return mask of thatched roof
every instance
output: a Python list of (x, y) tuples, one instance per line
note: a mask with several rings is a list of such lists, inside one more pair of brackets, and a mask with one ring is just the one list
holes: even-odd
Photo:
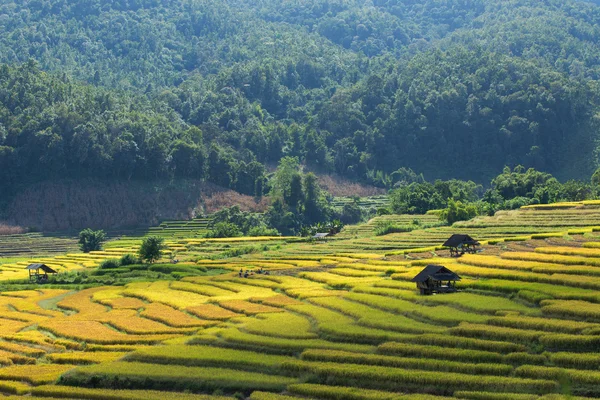
[(471, 237), (469, 235), (459, 234), (454, 234), (442, 245), (445, 247), (457, 247), (461, 245), (479, 245), (479, 242), (475, 240)]
[(424, 282), (431, 278), (438, 281), (457, 281), (461, 279), (457, 274), (445, 267), (440, 265), (428, 265), (416, 276), (412, 280), (412, 282)]
[(38, 263), (33, 263), (35, 264), (31, 264), (24, 269), (29, 270), (38, 270), (40, 269), (47, 273), (57, 273), (57, 271), (56, 271), (44, 264)]

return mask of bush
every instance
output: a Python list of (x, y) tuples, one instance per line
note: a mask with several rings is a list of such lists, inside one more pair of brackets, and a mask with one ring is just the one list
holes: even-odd
[(478, 215), (478, 210), (476, 205), (471, 203), (464, 203), (460, 201), (454, 201), (453, 199), (449, 199), (448, 203), (448, 207), (441, 212), (440, 217), (442, 220), (446, 220), (448, 224), (452, 225), (455, 222), (460, 221), (469, 220)]
[(120, 261), (120, 265), (123, 266), (125, 266), (137, 264), (139, 263), (139, 258), (132, 254), (125, 254), (121, 257)]
[(248, 233), (247, 235), (252, 237), (253, 236), (279, 236), (280, 234), (278, 230), (274, 228), (269, 228), (264, 225), (260, 225), (262, 226), (257, 226), (249, 229)]
[(385, 207), (381, 207), (376, 210), (376, 212), (377, 216), (390, 215), (392, 214), (391, 210)]
[(222, 238), (237, 237), (242, 235), (239, 227), (235, 224), (228, 222), (220, 222), (215, 224), (212, 228), (206, 235), (207, 238)]
[(101, 269), (112, 269), (119, 268), (120, 264), (119, 260), (115, 259), (109, 259), (102, 261), (102, 262), (99, 267)]

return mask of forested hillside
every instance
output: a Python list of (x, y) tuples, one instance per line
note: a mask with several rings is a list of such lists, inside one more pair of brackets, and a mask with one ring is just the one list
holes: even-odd
[(0, 181), (5, 193), (33, 182), (64, 177), (139, 180), (181, 178), (204, 179), (249, 195), (261, 195), (267, 190), (266, 171), (284, 156), (296, 156), (310, 169), (388, 187), (394, 184), (393, 172), (405, 166), (428, 178), (460, 178), (486, 183), (506, 165), (532, 167), (549, 172), (561, 179), (588, 178), (598, 165), (600, 50), (600, 7), (589, 2), (549, 0), (424, 0), (375, 0), (368, 2), (353, 0), (229, 0), (217, 2), (205, 0), (26, 0), (15, 2), (0, 0), (0, 83)]

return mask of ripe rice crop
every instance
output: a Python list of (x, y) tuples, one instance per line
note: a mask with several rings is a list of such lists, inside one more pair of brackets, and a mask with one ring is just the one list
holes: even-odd
[(482, 363), (498, 363), (502, 362), (503, 356), (498, 353), (487, 351), (452, 348), (448, 348), (426, 345), (421, 345), (410, 343), (389, 342), (382, 344), (378, 347), (378, 353), (388, 355), (396, 355), (412, 357), (418, 357), (438, 359), (444, 359), (454, 361)]
[(38, 357), (44, 355), (46, 352), (43, 350), (38, 348), (27, 346), (21, 344), (10, 342), (0, 341), (0, 349), (2, 349), (11, 352), (22, 353), (29, 356)]
[(430, 303), (440, 303), (457, 305), (464, 309), (475, 310), (473, 311), (482, 312), (495, 313), (498, 311), (514, 311), (525, 314), (539, 314), (539, 309), (528, 307), (524, 305), (508, 299), (504, 297), (494, 296), (485, 296), (477, 294), (464, 292), (462, 293), (456, 293), (451, 296), (431, 296), (424, 299), (425, 302)]
[(212, 297), (215, 296), (227, 296), (233, 294), (234, 292), (214, 286), (208, 285), (195, 284), (188, 282), (176, 281), (171, 283), (170, 287), (175, 290), (186, 291)]
[(531, 237), (533, 239), (537, 239), (556, 238), (566, 236), (567, 232), (554, 232), (552, 233), (542, 233), (532, 234)]
[[(374, 352), (376, 347), (372, 346), (353, 343), (340, 343), (332, 342), (321, 339), (291, 339), (268, 337), (250, 334), (242, 332), (236, 329), (228, 329), (219, 333), (219, 337), (224, 340), (228, 344), (240, 348), (257, 351), (291, 355), (299, 353), (309, 348), (316, 348), (342, 350), (358, 352)], [(202, 344), (207, 343), (200, 337), (189, 340), (188, 344)]]
[(592, 248), (562, 247), (559, 246), (555, 247), (540, 247), (535, 249), (535, 252), (546, 254), (571, 255), (572, 256), (597, 257), (600, 257), (600, 249)]
[(329, 273), (342, 276), (353, 277), (374, 277), (382, 275), (380, 272), (376, 272), (370, 271), (360, 270), (349, 268), (335, 268), (330, 270), (329, 269)]
[(343, 286), (346, 287), (371, 281), (377, 281), (382, 278), (375, 276), (369, 278), (361, 277), (363, 278), (354, 277), (350, 277), (342, 276), (327, 272), (301, 272), (298, 276), (302, 278), (310, 280), (315, 282), (324, 283), (333, 287)]
[(545, 283), (514, 281), (498, 279), (489, 279), (487, 280), (473, 281), (466, 284), (462, 283), (463, 287), (471, 287), (477, 289), (510, 293), (516, 293), (524, 290), (530, 292), (534, 292), (560, 299), (565, 299), (588, 300), (596, 302), (600, 302), (600, 294), (596, 291), (588, 289), (576, 288)]
[(103, 304), (109, 305), (114, 309), (132, 309), (136, 310), (145, 306), (147, 304), (142, 301), (136, 298), (124, 297), (115, 298), (114, 299), (99, 301)]
[(539, 338), (539, 342), (547, 349), (554, 351), (564, 351), (585, 352), (589, 351), (594, 352), (600, 348), (600, 336), (594, 335), (580, 335), (558, 334), (547, 334), (549, 335), (544, 335)]
[(541, 302), (543, 312), (549, 315), (570, 318), (574, 317), (596, 321), (600, 321), (600, 304), (591, 303), (583, 301), (571, 300), (545, 300)]
[(456, 391), (453, 396), (456, 398), (468, 400), (539, 400), (542, 398), (540, 396), (531, 394), (513, 393), (498, 393), (488, 392), (466, 391)]
[[(504, 259), (535, 261), (545, 263), (551, 263), (567, 265), (579, 265), (600, 266), (600, 258), (597, 259), (590, 257), (572, 256), (555, 254), (549, 254), (534, 252), (507, 252), (500, 255)], [(543, 268), (544, 264), (539, 267)]]
[(103, 290), (103, 288), (94, 288), (92, 289), (88, 289), (81, 291), (69, 296), (57, 303), (60, 308), (76, 311), (82, 315), (95, 315), (108, 312), (106, 306), (96, 303), (91, 300), (91, 296), (98, 291)]
[(56, 335), (92, 343), (115, 344), (140, 343), (156, 343), (173, 337), (173, 335), (127, 335), (107, 327), (96, 321), (65, 320), (55, 319), (44, 322), (40, 327), (49, 331)]
[(301, 356), (303, 360), (312, 361), (324, 361), (345, 364), (357, 364), (374, 365), (410, 369), (453, 372), (486, 375), (509, 375), (513, 369), (510, 365), (492, 364), (478, 364), (450, 361), (421, 358), (405, 358), (372, 354), (363, 354), (359, 353), (320, 349), (318, 350), (307, 350), (303, 352)]
[(256, 391), (254, 391), (249, 398), (249, 400), (298, 400), (298, 398), (297, 397), (278, 394), (266, 392)]
[(512, 343), (501, 341), (495, 341), (461, 337), (455, 336), (436, 334), (426, 334), (422, 335), (418, 335), (406, 342), (425, 345), (432, 345), (446, 347), (450, 347), (462, 349), (469, 349), (487, 351), (498, 353), (523, 352), (527, 350), (527, 347), (521, 344)]
[(349, 268), (354, 269), (352, 270), (369, 271), (382, 273), (395, 272), (399, 272), (406, 268), (406, 265), (396, 265), (389, 263), (380, 265), (359, 263), (354, 263), (350, 264), (339, 264), (338, 267)]
[(540, 354), (532, 354), (524, 352), (509, 353), (502, 358), (504, 363), (517, 366), (526, 364), (533, 365), (546, 365), (548, 361), (547, 356)]
[(482, 389), (496, 391), (507, 391), (544, 393), (555, 392), (558, 388), (558, 384), (551, 380), (540, 380), (494, 376), (474, 376), (463, 374), (446, 372), (442, 373), (418, 370), (407, 370), (395, 368), (354, 364), (341, 364), (322, 362), (289, 361), (283, 364), (284, 369), (300, 375), (304, 373), (314, 374), (320, 379), (335, 385), (353, 383), (360, 383), (361, 387), (372, 387), (385, 388), (391, 390), (402, 390), (406, 388), (429, 387), (442, 394), (460, 389), (467, 390)]
[(19, 365), (0, 368), (0, 379), (7, 380), (25, 381), (35, 385), (38, 385), (53, 382), (63, 373), (76, 367), (72, 365), (64, 365), (52, 364), (50, 365)]
[(294, 314), (289, 313), (279, 313), (263, 314), (256, 318), (250, 320), (244, 324), (243, 329), (249, 333), (261, 335), (294, 339), (309, 339), (319, 337), (313, 332), (311, 332), (311, 325), (309, 321), (306, 317)]
[(195, 330), (192, 328), (173, 328), (150, 319), (139, 317), (135, 310), (114, 310), (97, 320), (106, 323), (120, 330), (130, 334), (177, 334), (188, 333)]
[(29, 393), (32, 387), (22, 382), (16, 381), (0, 381), (0, 392), (5, 393), (17, 394), (17, 395)]
[(209, 298), (195, 293), (184, 291), (171, 289), (169, 286), (171, 282), (165, 281), (159, 281), (150, 284), (142, 283), (128, 284), (122, 293), (127, 296), (136, 297), (149, 302), (157, 302), (166, 304), (176, 308), (181, 309), (203, 303)]
[(373, 283), (372, 286), (374, 287), (389, 288), (407, 290), (414, 290), (415, 287), (413, 282), (398, 281), (390, 280), (384, 280), (382, 281)]
[(562, 274), (556, 273), (552, 275), (512, 270), (507, 270), (468, 266), (464, 266), (458, 264), (452, 268), (457, 273), (469, 276), (485, 278), (497, 278), (530, 282), (550, 283), (584, 288), (600, 289), (600, 277), (596, 277)]
[(172, 392), (144, 390), (122, 390), (100, 389), (94, 389), (78, 387), (53, 385), (47, 385), (31, 388), (32, 394), (45, 397), (58, 398), (71, 398), (95, 400), (231, 400), (230, 397)]
[(250, 301), (255, 302), (260, 302), (260, 303), (275, 307), (284, 307), (290, 305), (294, 305), (301, 304), (301, 302), (290, 297), (285, 295), (276, 295), (276, 296), (264, 298), (250, 299)]
[(578, 353), (558, 352), (556, 353), (547, 353), (549, 360), (555, 365), (559, 367), (579, 369), (583, 369), (596, 370), (600, 369), (600, 353)]
[(323, 399), (340, 400), (450, 400), (451, 398), (447, 397), (422, 394), (405, 394), (366, 389), (341, 386), (329, 386), (314, 384), (293, 384), (288, 386), (288, 391), (295, 394)]
[(536, 341), (540, 336), (545, 334), (545, 332), (533, 330), (527, 330), (486, 325), (480, 324), (462, 323), (458, 326), (450, 329), (449, 332), (457, 336), (468, 337), (472, 337), (482, 339), (486, 339), (501, 340), (520, 343), (530, 343)]
[[(460, 264), (470, 265), (482, 267), (504, 269), (511, 269), (527, 271), (532, 271), (533, 269), (547, 266), (546, 262), (539, 262), (521, 261), (521, 258), (511, 259), (513, 257), (504, 257), (505, 255), (511, 253), (504, 253), (502, 258), (491, 256), (465, 254), (458, 260)], [(554, 267), (561, 267), (558, 263)]]
[(488, 324), (498, 326), (522, 329), (531, 329), (541, 331), (569, 333), (580, 333), (584, 330), (587, 329), (600, 327), (600, 325), (576, 321), (544, 318), (513, 316), (506, 316), (504, 317), (495, 317), (488, 320)]
[(335, 254), (335, 256), (340, 257), (346, 257), (354, 259), (372, 259), (377, 260), (382, 258), (382, 254), (370, 253), (341, 253), (339, 254)]
[[(600, 371), (593, 371), (587, 370), (583, 371), (574, 369), (525, 365), (515, 369), (515, 375), (517, 376), (533, 378), (550, 379), (558, 380), (564, 377), (568, 377), (571, 382), (575, 383), (593, 385), (600, 385)], [(596, 391), (600, 390), (600, 386), (596, 386)]]
[(441, 331), (443, 329), (431, 324), (427, 324), (401, 315), (397, 315), (367, 306), (363, 304), (353, 302), (337, 297), (327, 297), (323, 298), (314, 298), (309, 302), (338, 311), (357, 319), (357, 323), (361, 325), (381, 329), (410, 333), (421, 333)]
[(97, 351), (95, 352), (84, 352), (62, 353), (57, 353), (49, 354), (45, 357), (53, 363), (62, 364), (87, 364), (108, 362), (115, 361), (123, 357), (128, 353), (114, 352), (107, 352)]
[(200, 318), (211, 320), (225, 320), (236, 317), (241, 315), (213, 304), (203, 304), (198, 306), (187, 307), (186, 310)]
[(287, 377), (263, 374), (254, 372), (242, 372), (235, 370), (220, 368), (206, 368), (171, 365), (167, 368), (162, 365), (133, 362), (121, 362), (117, 362), (81, 367), (62, 376), (61, 382), (73, 386), (89, 386), (92, 382), (98, 386), (127, 386), (132, 388), (147, 389), (204, 391), (220, 389), (230, 391), (264, 390), (282, 392), (287, 385), (295, 382), (295, 380)]
[(254, 315), (262, 313), (276, 313), (283, 312), (283, 310), (279, 308), (262, 305), (242, 300), (232, 300), (228, 301), (224, 301), (219, 303), (223, 308), (231, 310), (238, 313), (242, 313), (248, 315)]
[(358, 343), (380, 343), (386, 341), (398, 339), (405, 339), (407, 335), (381, 329), (369, 328), (356, 325), (352, 319), (341, 314), (328, 309), (311, 305), (300, 305), (296, 306), (290, 306), (289, 309), (306, 315), (317, 322), (319, 332), (327, 338), (338, 341), (346, 341)]
[(108, 351), (125, 352), (129, 352), (137, 350), (143, 348), (147, 348), (153, 345), (136, 344), (126, 345), (106, 345), (89, 343), (85, 343), (85, 351), (91, 352), (98, 351)]
[(11, 363), (20, 364), (32, 364), (36, 362), (35, 358), (30, 357), (8, 351), (0, 350), (0, 359), (4, 361), (4, 364), (13, 364)]
[(159, 364), (229, 368), (277, 373), (279, 368), (280, 364), (290, 359), (285, 356), (265, 354), (240, 350), (191, 345), (170, 345), (168, 346), (153, 347), (136, 351), (127, 356), (125, 360), (154, 364)]
[[(400, 291), (399, 290), (380, 288), (362, 288), (355, 288), (356, 293), (348, 293), (345, 297), (351, 300), (388, 311), (403, 314), (409, 316), (414, 315), (441, 324), (453, 326), (463, 321), (476, 322), (485, 322), (490, 317), (488, 316), (467, 312), (446, 306), (428, 306), (417, 304), (404, 300), (387, 297), (387, 295), (398, 296)], [(384, 293), (384, 296), (379, 295)]]
[(214, 322), (200, 320), (185, 313), (163, 304), (157, 303), (153, 303), (145, 306), (145, 309), (139, 314), (146, 318), (160, 322), (169, 326), (181, 328), (186, 327), (197, 327), (214, 325)]
[(303, 288), (292, 289), (294, 288), (285, 289), (286, 294), (299, 299), (305, 299), (317, 297), (323, 297), (338, 296), (338, 293), (334, 292), (334, 291), (323, 288), (314, 288), (307, 287)]

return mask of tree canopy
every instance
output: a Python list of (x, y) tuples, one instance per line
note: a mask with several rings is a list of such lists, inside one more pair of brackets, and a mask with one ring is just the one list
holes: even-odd
[[(98, 0), (8, 0), (0, 5), (0, 88), (0, 180), (4, 197), (19, 185), (57, 177), (118, 179), (201, 178), (255, 197), (268, 192), (267, 169), (288, 156), (312, 171), (330, 173), (382, 186), (452, 178), (487, 183), (507, 166), (521, 165), (551, 174), (561, 180), (588, 178), (598, 166), (598, 137), (600, 117), (600, 6), (576, 0), (437, 1), (377, 0), (367, 3), (355, 0), (274, 1)], [(283, 199), (290, 207), (312, 209), (311, 200), (298, 197), (306, 182), (293, 175), (293, 186)]]

